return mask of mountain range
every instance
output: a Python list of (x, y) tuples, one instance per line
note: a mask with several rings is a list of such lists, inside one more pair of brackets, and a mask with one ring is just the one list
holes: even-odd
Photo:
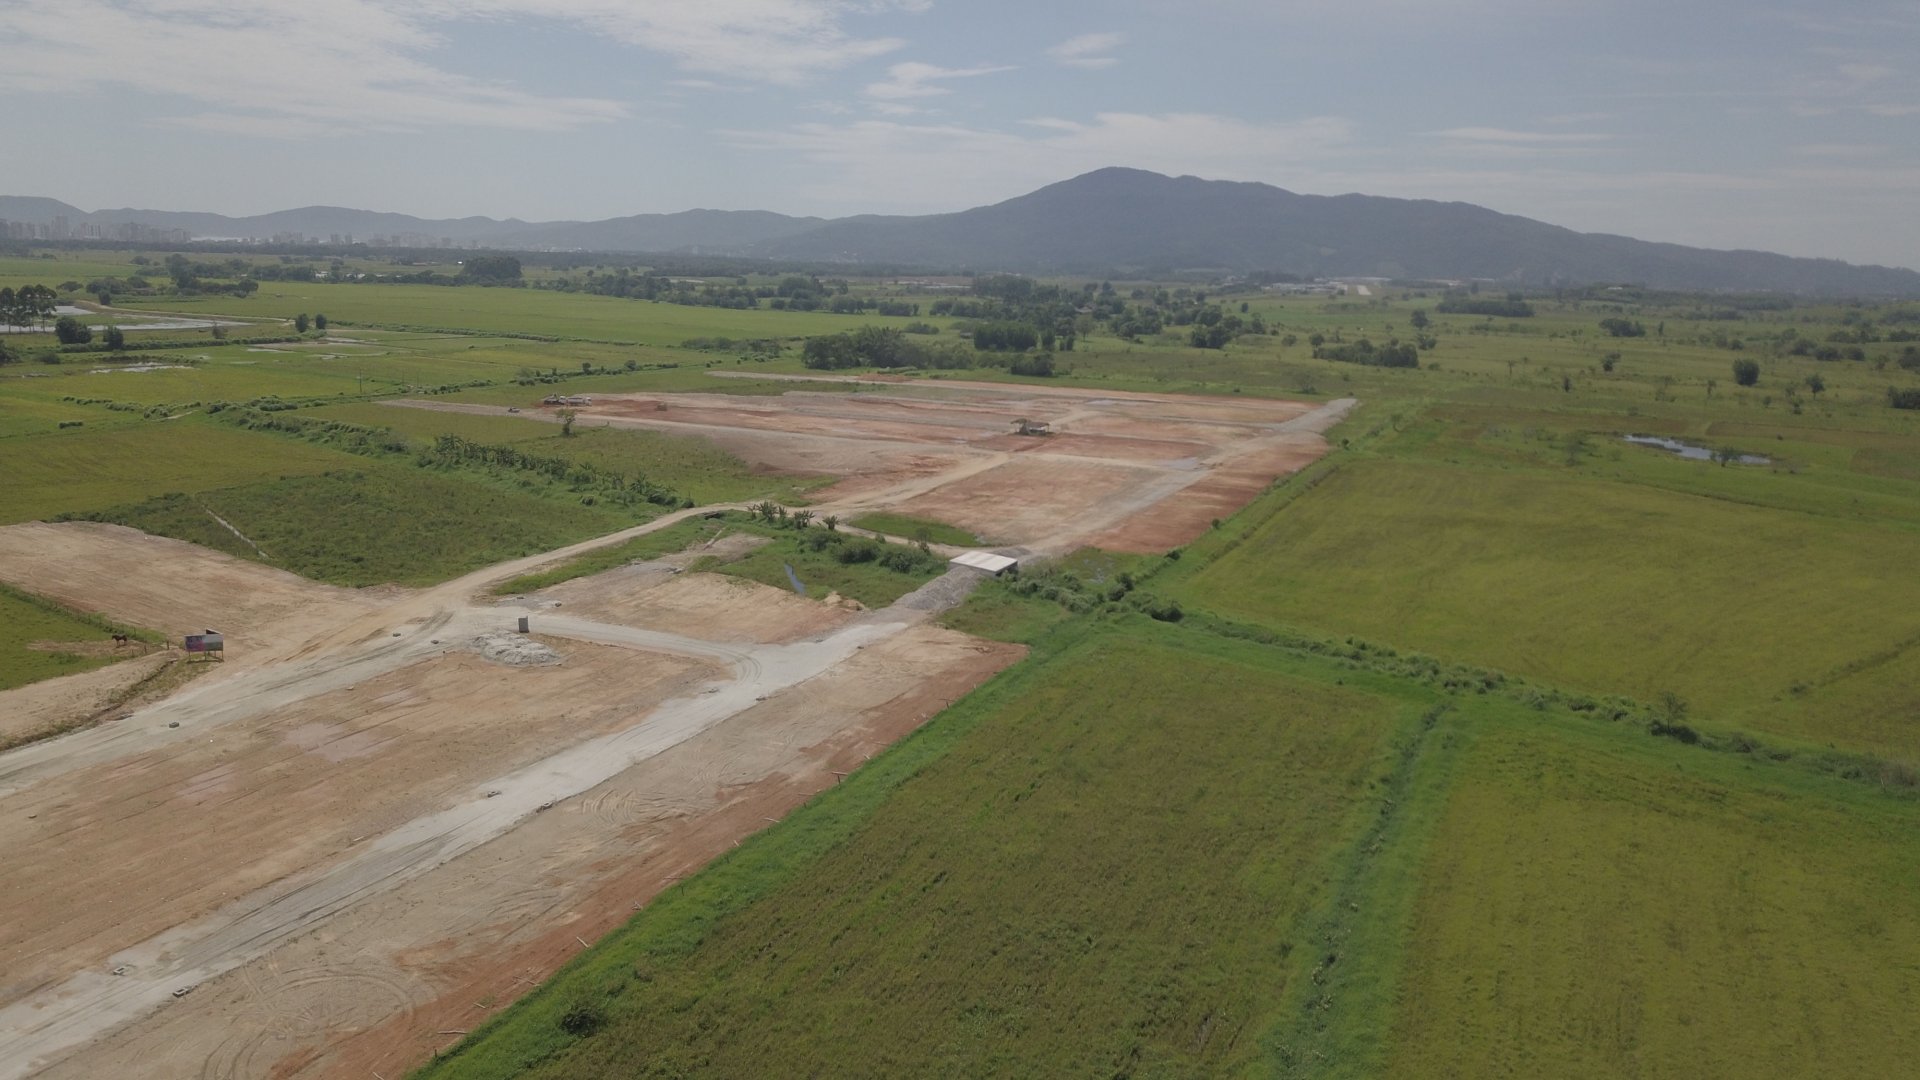
[(1147, 276), (1182, 269), (1279, 272), (1311, 277), (1481, 278), (1523, 285), (1629, 283), (1661, 288), (1872, 296), (1920, 296), (1920, 272), (1750, 251), (1718, 251), (1573, 230), (1464, 203), (1351, 195), (1303, 195), (1265, 184), (1170, 177), (1135, 169), (1106, 168), (992, 205), (946, 214), (915, 216), (795, 217), (764, 211), (695, 210), (588, 221), (529, 222), (475, 217), (437, 220), (333, 207), (310, 207), (249, 217), (187, 212), (123, 209), (86, 212), (52, 199), (0, 195), (0, 220), (46, 225), (63, 216), (71, 227), (138, 223), (155, 229), (186, 229), (196, 237), (262, 239), (293, 233), (319, 238), (428, 237), (501, 249), (696, 254), (817, 263), (874, 264), (935, 270), (994, 270)]

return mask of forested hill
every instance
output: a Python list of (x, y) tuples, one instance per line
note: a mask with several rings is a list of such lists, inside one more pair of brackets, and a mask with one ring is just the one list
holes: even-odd
[(1656, 287), (1786, 291), (1859, 295), (1920, 294), (1920, 272), (1745, 251), (1712, 251), (1571, 230), (1467, 204), (1354, 195), (1300, 195), (1270, 185), (1169, 177), (1137, 170), (1110, 167), (994, 205), (941, 216), (849, 218), (761, 246), (762, 253), (785, 258), (1099, 273), (1200, 268), (1279, 271), (1311, 276), (1482, 277), (1534, 284), (1632, 282)]
[(475, 217), (442, 221), (332, 207), (312, 207), (244, 218), (141, 209), (86, 212), (51, 199), (0, 196), (0, 219), (40, 224), (67, 217), (70, 227), (136, 222), (155, 228), (184, 228), (201, 237), (267, 238), (292, 232), (324, 242), (336, 235), (399, 246), (435, 239), (504, 248), (634, 252), (691, 252), (807, 262), (1148, 276), (1186, 269), (1275, 272), (1310, 277), (1486, 278), (1531, 285), (1619, 282), (1663, 288), (1785, 292), (1859, 296), (1920, 296), (1920, 272), (1750, 251), (1716, 251), (1571, 230), (1465, 203), (1350, 195), (1301, 195), (1265, 184), (1176, 178), (1139, 170), (1109, 167), (1000, 203), (950, 214), (904, 217), (803, 218), (762, 211), (697, 210), (583, 222), (529, 222)]

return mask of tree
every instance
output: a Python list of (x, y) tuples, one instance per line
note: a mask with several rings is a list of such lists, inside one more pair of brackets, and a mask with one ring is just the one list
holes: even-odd
[(1740, 359), (1734, 361), (1732, 365), (1732, 371), (1737, 384), (1741, 386), (1753, 386), (1758, 384), (1760, 373), (1760, 367), (1757, 362), (1749, 359)]
[(507, 255), (483, 255), (469, 258), (462, 267), (459, 279), (465, 283), (488, 285), (510, 285), (519, 284), (523, 282), (522, 265), (518, 258)]
[(310, 323), (309, 316), (304, 313), (300, 313), (295, 317), (294, 322), (295, 329), (297, 334), (304, 334), (308, 331)]
[(323, 313), (319, 313), (314, 316), (313, 324), (315, 329), (323, 333), (328, 329), (328, 321), (327, 316)]
[(1620, 352), (1610, 352), (1602, 356), (1602, 367), (1605, 372), (1611, 373), (1615, 368), (1621, 357)]
[(1807, 376), (1805, 381), (1808, 388), (1813, 394), (1817, 396), (1825, 390), (1824, 380), (1817, 372)]
[(74, 316), (61, 316), (55, 323), (54, 329), (57, 340), (64, 345), (85, 344), (92, 340), (92, 330)]
[(104, 332), (104, 342), (110, 350), (118, 351), (125, 348), (125, 336), (123, 331), (119, 326), (109, 325)]
[(561, 422), (561, 433), (563, 437), (574, 437), (574, 425), (578, 415), (577, 411), (569, 408), (559, 410), (556, 415)]
[(8, 347), (4, 342), (0, 342), (0, 366), (6, 365), (18, 362), (19, 356)]
[(0, 325), (19, 328), (37, 327), (53, 316), (57, 305), (57, 295), (53, 289), (43, 285), (26, 285), (16, 290), (0, 287)]
[(1417, 329), (1426, 329), (1430, 324), (1430, 319), (1424, 309), (1415, 309), (1410, 316), (1410, 324)]

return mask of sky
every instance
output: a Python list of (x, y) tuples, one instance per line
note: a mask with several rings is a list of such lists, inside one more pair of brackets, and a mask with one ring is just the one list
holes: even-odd
[(1183, 0), (1023, 3), (987, 0), (0, 0), (0, 108), (9, 119), (0, 193), (53, 196), (88, 210), (126, 206), (248, 214), (320, 203), (439, 217), (586, 219), (703, 207), (822, 215), (939, 212), (994, 202), (1107, 165), (1274, 184), (1294, 191), (1461, 200), (1578, 229), (1681, 243), (1920, 267), (1920, 0), (1684, 0)]

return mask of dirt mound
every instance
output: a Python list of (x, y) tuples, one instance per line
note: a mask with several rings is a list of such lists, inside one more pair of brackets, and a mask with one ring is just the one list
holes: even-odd
[(514, 667), (543, 666), (557, 664), (563, 659), (560, 653), (547, 644), (528, 636), (509, 631), (502, 631), (474, 637), (468, 646), (484, 659), (492, 662)]

